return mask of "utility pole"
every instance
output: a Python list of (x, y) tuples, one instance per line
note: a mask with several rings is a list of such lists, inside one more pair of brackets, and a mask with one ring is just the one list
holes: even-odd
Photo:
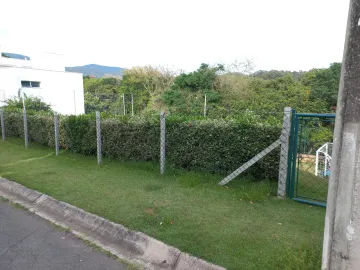
[(207, 97), (205, 93), (204, 104), (204, 117), (206, 117), (207, 111)]
[(122, 97), (123, 99), (123, 110), (125, 116), (126, 114), (126, 109), (125, 105), (126, 107), (125, 102), (125, 95), (124, 93)]
[(360, 0), (350, 0), (345, 46), (344, 50), (339, 90), (334, 137), (331, 170), (327, 203), (324, 235), (322, 265), (322, 270), (341, 270), (360, 269), (360, 151), (360, 35)]
[(132, 116), (134, 116), (134, 100), (133, 93), (131, 93), (131, 103), (132, 109), (131, 107), (132, 112)]

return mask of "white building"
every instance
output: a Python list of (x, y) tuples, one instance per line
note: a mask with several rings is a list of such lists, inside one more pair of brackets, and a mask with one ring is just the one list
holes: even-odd
[(35, 96), (40, 98), (46, 103), (50, 104), (53, 110), (61, 114), (82, 114), (85, 112), (84, 105), (83, 75), (81, 73), (65, 72), (64, 59), (62, 55), (50, 53), (33, 53), (29, 55), (19, 51), (10, 50), (0, 45), (0, 107), (5, 105), (4, 101), (10, 98), (17, 97), (23, 92), (26, 96)]

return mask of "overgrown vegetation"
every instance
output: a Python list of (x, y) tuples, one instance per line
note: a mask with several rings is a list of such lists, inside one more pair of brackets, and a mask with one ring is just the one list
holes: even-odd
[(245, 110), (251, 110), (257, 112), (281, 111), (284, 107), (289, 106), (294, 108), (301, 112), (330, 112), (335, 110), (340, 75), (341, 63), (331, 63), (330, 68), (296, 72), (272, 70), (266, 71), (249, 72), (252, 68), (252, 62), (248, 63), (237, 63), (228, 67), (219, 64), (214, 66), (203, 64), (195, 71), (187, 73), (175, 71), (168, 68), (151, 66), (137, 67), (125, 70), (122, 79), (110, 78), (84, 78), (85, 99), (86, 112), (90, 113), (97, 110), (121, 114), (124, 112), (122, 97), (125, 93), (125, 103), (129, 104), (125, 110), (127, 114), (131, 114), (130, 101), (130, 94), (134, 94), (134, 109), (137, 114), (156, 112), (164, 110), (173, 114), (188, 115), (202, 115), (205, 93), (207, 98), (209, 116), (214, 117), (232, 116), (240, 114)]
[(32, 96), (28, 96), (24, 94), (24, 101), (22, 97), (15, 97), (8, 99), (4, 101), (5, 104), (4, 109), (9, 112), (10, 111), (22, 111), (25, 105), (26, 111), (27, 109), (30, 113), (33, 112), (46, 112), (51, 113), (52, 111), (51, 106), (45, 102), (40, 99), (42, 98)]

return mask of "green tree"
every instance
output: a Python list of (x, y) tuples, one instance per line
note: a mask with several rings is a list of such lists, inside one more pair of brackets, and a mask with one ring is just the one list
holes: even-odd
[(283, 110), (284, 107), (291, 107), (296, 109), (301, 112), (326, 112), (326, 103), (321, 100), (310, 100), (310, 92), (309, 88), (303, 85), (290, 76), (286, 76), (271, 80), (263, 80), (259, 79), (252, 81), (251, 86), (253, 93), (250, 97), (248, 103), (248, 107), (254, 110), (276, 111)]
[(312, 101), (319, 100), (326, 102), (328, 111), (332, 106), (336, 106), (337, 102), (337, 98), (340, 79), (341, 67), (341, 63), (332, 63), (329, 68), (323, 69), (314, 69), (308, 72), (302, 80), (302, 83), (310, 88), (311, 91), (310, 98)]
[(86, 113), (90, 113), (97, 110), (102, 111), (109, 111), (114, 107), (114, 104), (118, 104), (120, 100), (120, 86), (121, 80), (114, 78), (91, 78), (87, 76), (84, 79), (84, 89), (85, 111)]
[(208, 64), (202, 63), (196, 71), (188, 73), (182, 73), (174, 80), (174, 84), (178, 85), (181, 90), (184, 90), (194, 92), (202, 90), (202, 91), (213, 90), (217, 88), (217, 77), (218, 77), (217, 73), (224, 70), (224, 65), (219, 64), (214, 67), (210, 67)]
[(133, 93), (135, 98), (134, 102), (137, 109), (141, 111), (154, 110), (159, 110), (162, 106), (162, 100), (161, 95), (167, 90), (168, 90), (173, 83), (175, 76), (176, 72), (173, 70), (166, 67), (158, 66), (146, 66), (142, 67), (134, 67), (130, 69), (125, 70), (123, 74), (121, 85), (121, 92), (126, 93)]
[[(41, 98), (37, 97), (24, 95), (25, 97), (25, 106), (27, 111), (32, 111), (41, 112), (39, 111), (46, 112), (53, 112), (50, 105), (45, 102), (42, 101)], [(20, 111), (23, 109), (23, 99), (20, 97), (13, 97), (15, 98), (8, 99), (3, 102), (6, 104), (3, 108), (7, 111), (13, 110)]]

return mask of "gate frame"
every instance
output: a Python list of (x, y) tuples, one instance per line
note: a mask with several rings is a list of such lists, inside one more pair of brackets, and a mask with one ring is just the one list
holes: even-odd
[(314, 117), (325, 118), (335, 118), (336, 114), (326, 114), (304, 113), (297, 113), (295, 109), (292, 109), (291, 116), (291, 123), (289, 143), (288, 164), (288, 169), (286, 191), (287, 197), (294, 200), (299, 202), (317, 206), (326, 207), (326, 203), (317, 202), (295, 197), (295, 189), (298, 183), (297, 178), (296, 180), (297, 162), (298, 139), (299, 125), (299, 118), (301, 117), (316, 118)]

